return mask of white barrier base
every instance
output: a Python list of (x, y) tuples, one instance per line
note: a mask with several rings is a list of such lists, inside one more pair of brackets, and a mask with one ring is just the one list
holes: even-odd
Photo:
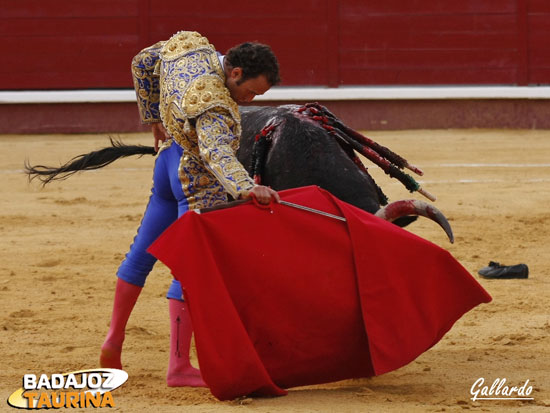
[[(283, 102), (300, 101), (333, 101), (356, 100), (416, 100), (461, 99), (550, 99), (550, 86), (529, 86), (523, 87), (505, 86), (425, 87), (397, 87), (390, 86), (386, 87), (348, 87), (330, 88), (308, 87), (273, 87), (264, 95), (255, 97), (255, 101), (279, 101)], [(111, 90), (62, 90), (40, 91), (0, 91), (0, 104), (28, 104), (51, 103), (97, 103), (136, 102), (135, 93), (133, 89), (113, 89)]]

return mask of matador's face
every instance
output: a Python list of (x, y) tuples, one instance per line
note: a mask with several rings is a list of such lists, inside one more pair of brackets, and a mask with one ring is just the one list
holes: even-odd
[(264, 75), (260, 75), (255, 78), (251, 78), (241, 82), (242, 74), (242, 70), (239, 66), (231, 70), (226, 78), (226, 85), (230, 92), (231, 97), (239, 104), (248, 103), (252, 101), (255, 96), (264, 94), (271, 86)]

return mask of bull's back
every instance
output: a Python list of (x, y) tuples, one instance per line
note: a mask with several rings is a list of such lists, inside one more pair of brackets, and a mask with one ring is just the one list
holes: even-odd
[(339, 145), (335, 138), (312, 119), (296, 112), (297, 105), (274, 107), (249, 107), (241, 109), (242, 127), (243, 131), (238, 156), (240, 162), (250, 171), (255, 137), (268, 124), (277, 124), (270, 136), (271, 144), (266, 160), (262, 178), (262, 184), (268, 185), (277, 190), (281, 190), (310, 185), (316, 185), (330, 192), (340, 199), (372, 213), (379, 209), (380, 203), (374, 181), (370, 176), (359, 169)]

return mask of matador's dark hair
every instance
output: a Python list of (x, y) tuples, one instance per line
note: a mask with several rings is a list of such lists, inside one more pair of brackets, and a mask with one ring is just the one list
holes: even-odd
[(228, 50), (225, 57), (232, 68), (238, 67), (242, 68), (243, 73), (241, 82), (251, 78), (254, 78), (260, 75), (264, 75), (268, 81), (272, 86), (280, 83), (279, 68), (277, 59), (270, 46), (255, 42), (248, 42), (235, 46)]

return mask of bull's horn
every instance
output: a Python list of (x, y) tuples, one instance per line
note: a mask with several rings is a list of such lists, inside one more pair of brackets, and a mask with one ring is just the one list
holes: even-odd
[(393, 202), (378, 210), (375, 214), (376, 216), (391, 222), (403, 216), (412, 215), (420, 215), (428, 218), (438, 223), (445, 231), (451, 243), (454, 243), (454, 236), (450, 225), (447, 219), (442, 212), (432, 205), (420, 200), (414, 200), (402, 200)]

